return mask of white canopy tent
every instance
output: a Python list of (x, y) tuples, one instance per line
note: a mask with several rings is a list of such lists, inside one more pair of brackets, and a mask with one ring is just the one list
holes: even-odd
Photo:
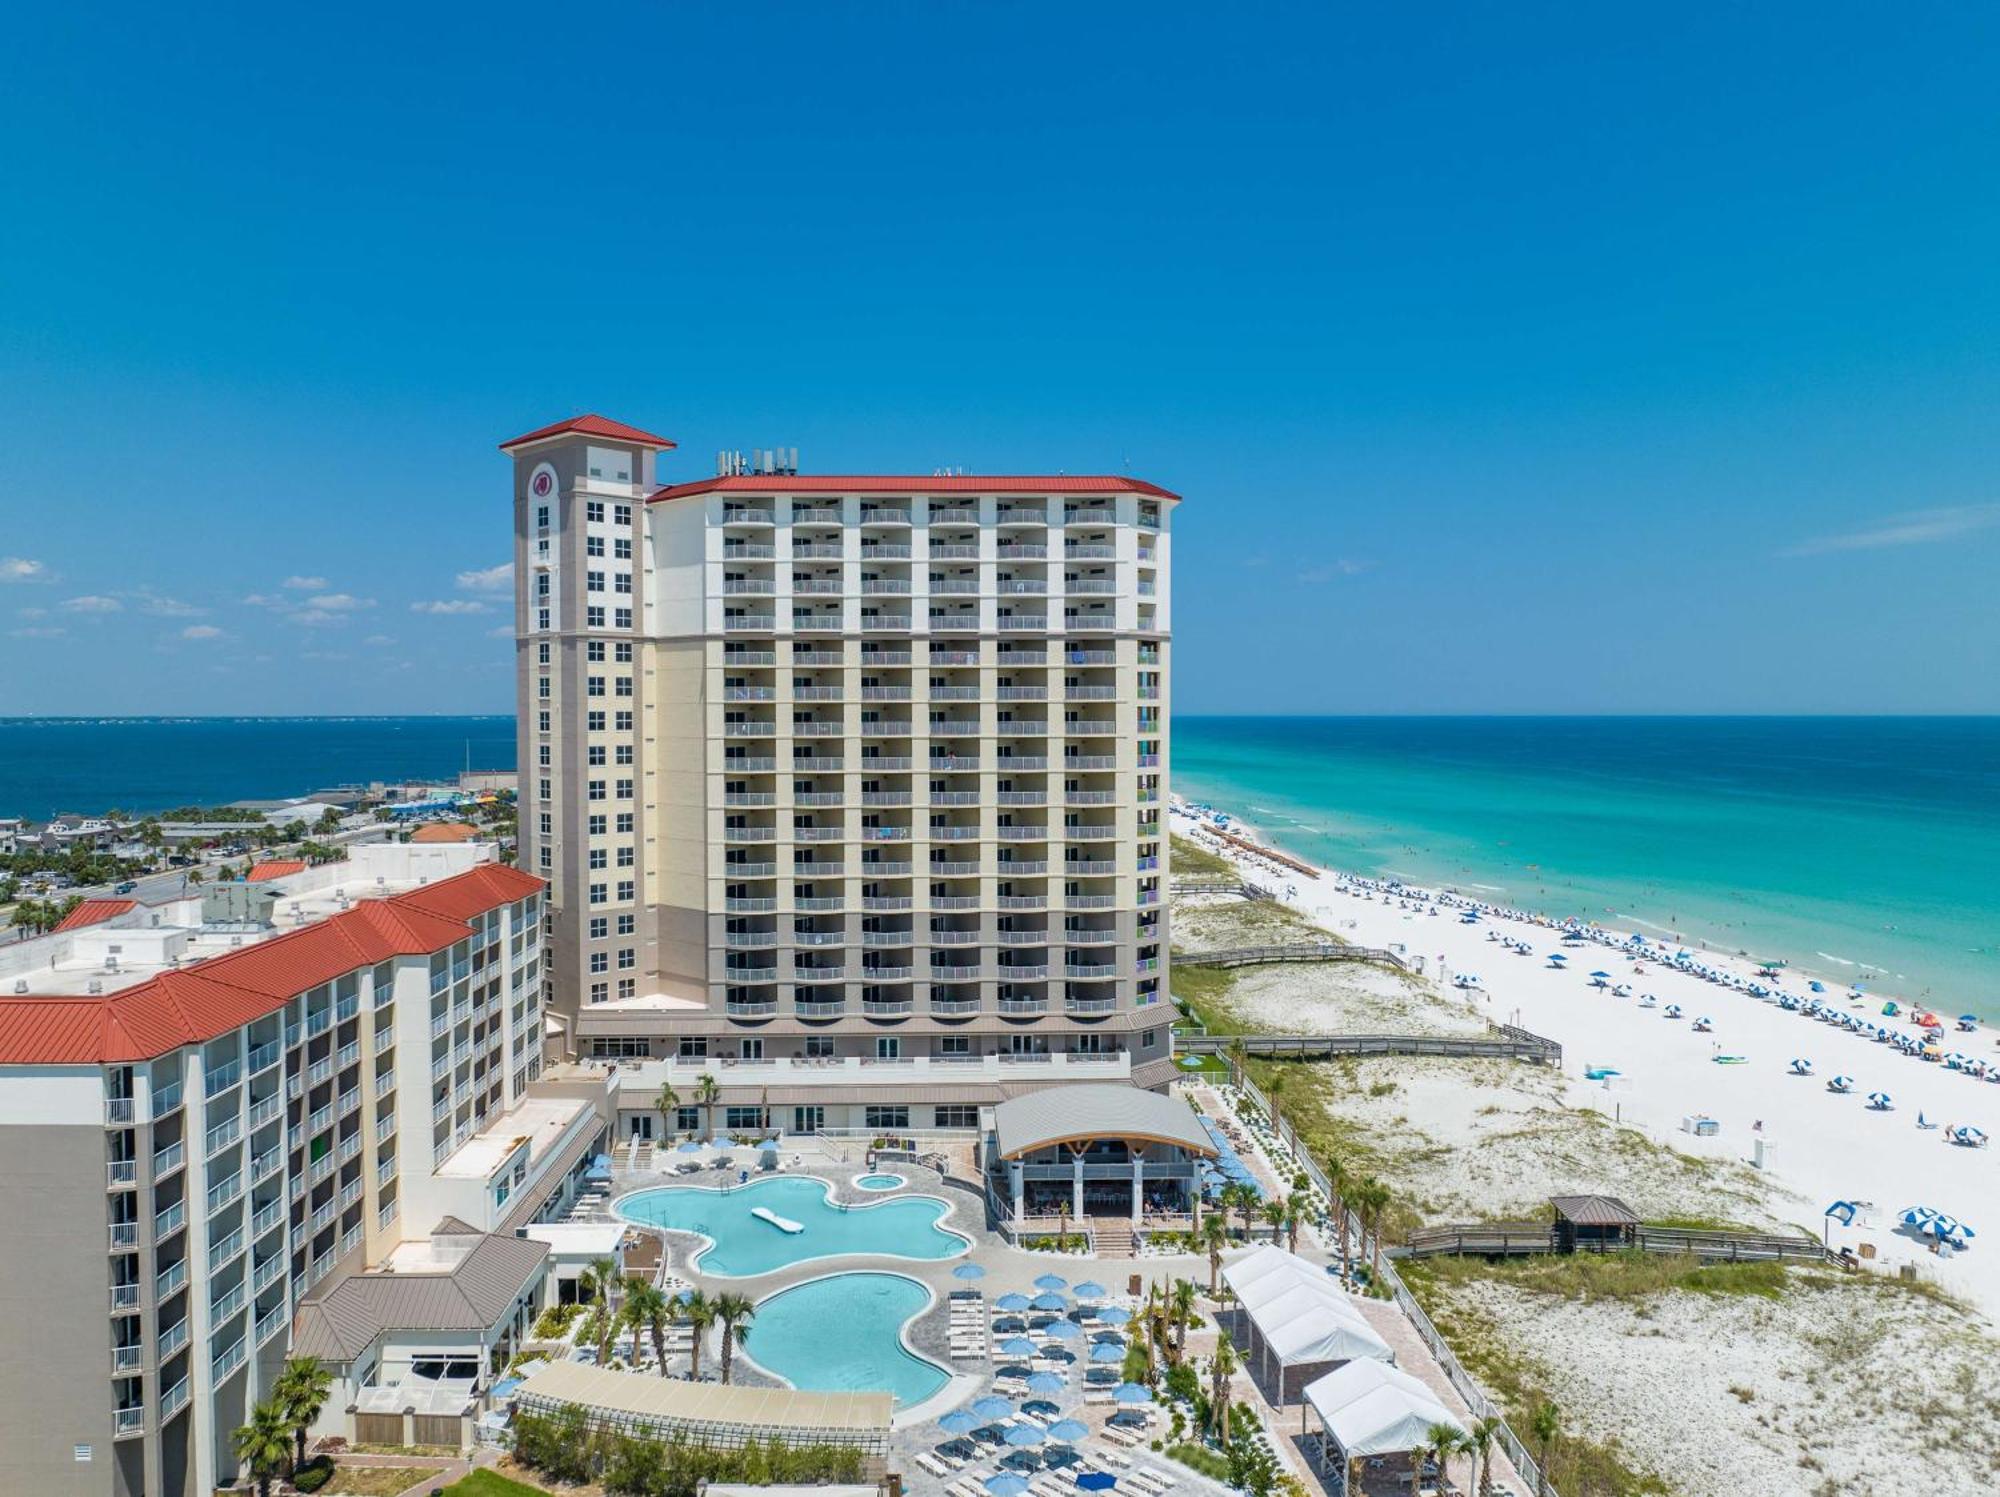
[(1323, 1433), (1319, 1461), (1322, 1473), (1328, 1469), (1329, 1446), (1338, 1448), (1343, 1464), (1358, 1459), (1413, 1452), (1428, 1445), (1431, 1428), (1444, 1424), (1465, 1435), (1464, 1422), (1447, 1410), (1428, 1386), (1409, 1374), (1379, 1361), (1355, 1360), (1308, 1385), (1302, 1396), (1320, 1420)]
[(1287, 1404), (1286, 1385), (1296, 1377), (1306, 1376), (1339, 1363), (1362, 1358), (1393, 1362), (1393, 1352), (1339, 1285), (1311, 1265), (1281, 1250), (1251, 1255), (1224, 1272), (1247, 1317), (1262, 1368), (1268, 1374), (1274, 1361), (1277, 1365), (1276, 1404)]

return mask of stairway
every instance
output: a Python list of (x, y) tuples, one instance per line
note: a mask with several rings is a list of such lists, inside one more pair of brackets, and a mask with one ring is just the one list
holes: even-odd
[(1111, 1221), (1100, 1223), (1093, 1223), (1092, 1228), (1096, 1254), (1099, 1258), (1128, 1259), (1136, 1256), (1136, 1238), (1129, 1224)]

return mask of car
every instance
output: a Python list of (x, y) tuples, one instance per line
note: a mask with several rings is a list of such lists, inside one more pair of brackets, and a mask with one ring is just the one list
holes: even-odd
[(137, 887), (136, 881), (128, 879), (117, 884), (114, 888), (114, 894), (123, 895), (135, 891)]

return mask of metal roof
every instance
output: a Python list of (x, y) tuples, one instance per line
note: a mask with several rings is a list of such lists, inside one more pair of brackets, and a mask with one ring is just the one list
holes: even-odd
[(293, 1354), (349, 1363), (387, 1331), (487, 1331), (500, 1320), (540, 1274), (550, 1248), (531, 1239), (487, 1235), (448, 1272), (403, 1273), (371, 1272), (343, 1278), (321, 1297), (301, 1305), (293, 1335)]
[(128, 899), (85, 899), (69, 912), (53, 929), (57, 932), (65, 932), (104, 922), (135, 909), (136, 901)]
[(717, 476), (665, 487), (649, 495), (649, 502), (714, 492), (764, 495), (869, 493), (920, 496), (935, 494), (999, 494), (1082, 495), (1131, 493), (1175, 501), (1181, 497), (1150, 482), (1112, 475), (865, 475), (754, 474)]
[(663, 1426), (718, 1427), (807, 1435), (846, 1433), (886, 1437), (891, 1421), (894, 1397), (886, 1392), (826, 1393), (703, 1383), (593, 1367), (573, 1362), (558, 1362), (533, 1374), (516, 1394), (521, 1402), (556, 1407), (574, 1403), (595, 1412)]
[(1594, 1226), (1620, 1226), (1637, 1225), (1641, 1219), (1631, 1207), (1618, 1198), (1596, 1194), (1558, 1196), (1550, 1199), (1558, 1217), (1577, 1225)]
[(995, 1109), (995, 1131), (999, 1156), (1010, 1159), (1054, 1144), (1095, 1139), (1121, 1138), (1174, 1145), (1213, 1158), (1218, 1150), (1200, 1126), (1191, 1105), (1179, 1097), (1115, 1084), (1057, 1085), (1001, 1102)]
[(502, 451), (563, 435), (592, 436), (640, 445), (656, 449), (674, 449), (677, 444), (629, 425), (594, 414), (588, 414), (539, 428), (499, 445)]

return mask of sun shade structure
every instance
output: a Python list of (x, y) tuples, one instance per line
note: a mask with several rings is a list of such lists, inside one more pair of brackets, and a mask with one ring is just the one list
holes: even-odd
[(1248, 1320), (1248, 1350), (1262, 1361), (1265, 1371), (1277, 1368), (1277, 1397), (1281, 1407), (1321, 1374), (1355, 1360), (1394, 1361), (1393, 1351), (1344, 1292), (1322, 1272), (1278, 1248), (1266, 1246), (1224, 1269), (1224, 1279), (1237, 1295), (1242, 1315)]
[(670, 1435), (678, 1433), (716, 1448), (739, 1448), (751, 1440), (781, 1439), (793, 1444), (819, 1443), (852, 1446), (878, 1458), (886, 1454), (894, 1400), (889, 1393), (824, 1393), (700, 1383), (563, 1362), (548, 1366), (525, 1381), (517, 1396), (518, 1408), (550, 1415), (569, 1405), (580, 1406), (592, 1427)]
[(1329, 1470), (1335, 1453), (1343, 1463), (1364, 1458), (1406, 1453), (1428, 1444), (1431, 1427), (1443, 1424), (1465, 1435), (1465, 1427), (1422, 1381), (1385, 1363), (1356, 1360), (1306, 1386), (1303, 1397), (1319, 1419), (1322, 1431), (1319, 1458), (1321, 1471)]
[(999, 1158), (1012, 1160), (1044, 1147), (1113, 1138), (1171, 1145), (1211, 1159), (1217, 1152), (1188, 1103), (1181, 1098), (1121, 1086), (1081, 1085), (1049, 1088), (1004, 1101), (995, 1108), (995, 1129)]

